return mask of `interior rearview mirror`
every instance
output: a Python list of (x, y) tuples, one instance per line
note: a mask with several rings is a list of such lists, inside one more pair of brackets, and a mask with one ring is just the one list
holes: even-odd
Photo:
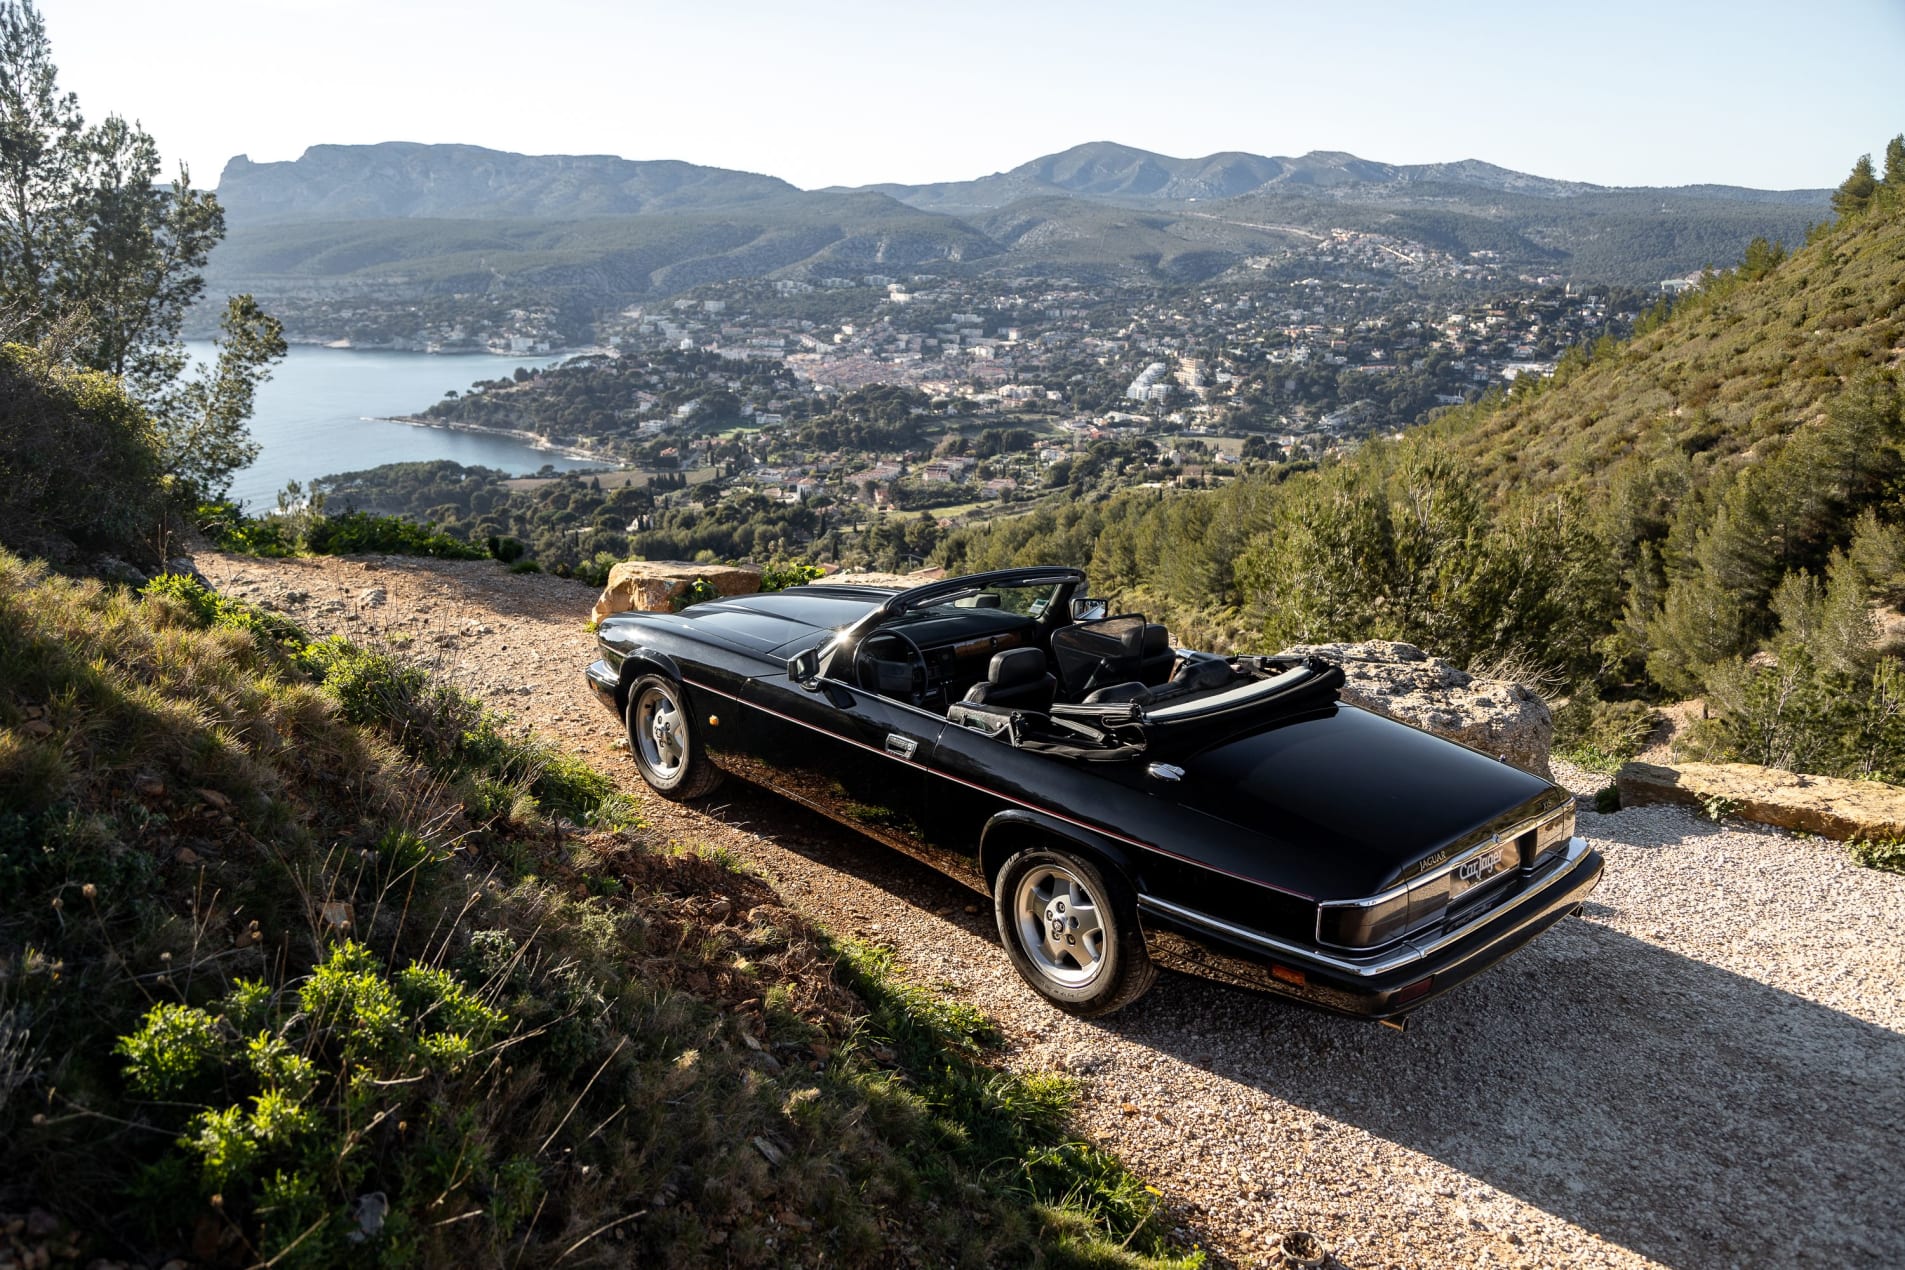
[(817, 649), (806, 649), (789, 657), (786, 662), (788, 678), (810, 689), (818, 686), (819, 668), (819, 653)]
[(1073, 622), (1084, 622), (1103, 620), (1108, 614), (1107, 602), (1100, 598), (1077, 596), (1070, 600), (1070, 614)]

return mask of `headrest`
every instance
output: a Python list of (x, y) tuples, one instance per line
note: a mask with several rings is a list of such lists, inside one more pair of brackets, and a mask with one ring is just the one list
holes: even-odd
[(990, 661), (987, 678), (989, 683), (1000, 686), (1012, 686), (1036, 682), (1046, 674), (1045, 654), (1037, 648), (1020, 648), (997, 652)]
[(1170, 646), (1167, 628), (1160, 624), (1147, 624), (1134, 626), (1123, 632), (1121, 639), (1123, 651), (1126, 656), (1140, 658), (1158, 656), (1168, 651)]

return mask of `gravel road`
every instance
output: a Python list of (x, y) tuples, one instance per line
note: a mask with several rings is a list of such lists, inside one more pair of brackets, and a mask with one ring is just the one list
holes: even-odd
[[(1084, 1024), (1043, 1005), (1010, 971), (981, 897), (771, 793), (734, 781), (692, 808), (644, 798), (651, 827), (677, 841), (723, 845), (761, 864), (792, 901), (834, 931), (890, 944), (918, 979), (977, 1004), (1000, 1023), (1014, 1067), (1068, 1072), (1082, 1081), (1084, 1129), (1160, 1188), (1216, 1265), (1265, 1266), (1282, 1231), (1315, 1231), (1346, 1270), (1453, 1266), (1905, 1266), (1905, 878), (1855, 867), (1836, 844), (1659, 806), (1580, 816), (1580, 829), (1608, 858), (1606, 879), (1588, 907), (1503, 965), (1417, 1013), (1407, 1034), (1324, 1016), (1195, 979), (1166, 975), (1148, 998), (1109, 1020)], [(197, 564), (222, 591), (278, 606), (310, 628), (406, 651), (642, 791), (614, 724), (582, 686), (589, 590), (551, 577), (507, 574), (489, 562), (339, 559), (264, 561), (204, 553)], [(1605, 782), (1557, 763), (1558, 776), (1582, 794)]]

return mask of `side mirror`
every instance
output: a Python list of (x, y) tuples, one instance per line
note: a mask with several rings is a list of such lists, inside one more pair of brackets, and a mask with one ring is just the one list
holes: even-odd
[(1073, 622), (1092, 622), (1102, 620), (1108, 615), (1108, 603), (1105, 599), (1076, 596), (1070, 600), (1070, 615)]
[(819, 672), (819, 651), (815, 649), (806, 649), (788, 658), (786, 664), (788, 678), (811, 690), (818, 688)]

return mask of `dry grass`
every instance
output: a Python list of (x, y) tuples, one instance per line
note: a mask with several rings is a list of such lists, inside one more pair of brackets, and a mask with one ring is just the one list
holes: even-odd
[(207, 1264), (539, 1264), (1136, 1265), (1171, 1256), (1147, 1192), (1111, 1159), (1074, 1141), (1066, 1128), (1067, 1088), (996, 1069), (984, 1019), (902, 985), (895, 968), (867, 950), (840, 950), (781, 903), (767, 882), (705, 855), (657, 847), (595, 772), (512, 734), (466, 698), (384, 656), (306, 639), (291, 625), (173, 582), (143, 599), (0, 558), (0, 957), (0, 1133), (11, 1151), (0, 1209), (47, 1204), (85, 1231), (86, 1256), (190, 1257)]

